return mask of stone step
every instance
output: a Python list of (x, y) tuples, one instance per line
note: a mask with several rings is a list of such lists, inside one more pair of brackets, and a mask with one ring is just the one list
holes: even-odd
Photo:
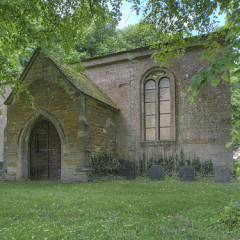
[(16, 181), (16, 177), (15, 173), (4, 173), (1, 169), (0, 174), (0, 180), (9, 181)]

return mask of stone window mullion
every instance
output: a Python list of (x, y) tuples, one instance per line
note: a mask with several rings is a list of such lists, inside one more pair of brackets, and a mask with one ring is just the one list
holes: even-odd
[(159, 126), (160, 128), (160, 119), (159, 104), (159, 81), (156, 81), (156, 140), (159, 140), (160, 138), (160, 133), (159, 128), (160, 130)]

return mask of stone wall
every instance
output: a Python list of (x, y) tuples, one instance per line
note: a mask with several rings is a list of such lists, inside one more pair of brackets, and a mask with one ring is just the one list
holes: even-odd
[[(36, 59), (25, 77), (24, 83), (34, 98), (35, 112), (31, 108), (25, 93), (19, 93), (16, 98), (8, 107), (8, 119), (5, 140), (5, 148), (4, 157), (6, 161), (5, 171), (7, 172), (5, 178), (10, 180), (19, 179), (29, 179), (29, 137), (36, 122), (40, 119), (46, 119), (53, 123), (59, 134), (61, 141), (61, 181), (85, 181), (87, 177), (86, 172), (80, 170), (89, 164), (89, 151), (93, 143), (93, 150), (97, 142), (101, 140), (101, 144), (114, 150), (115, 135), (106, 127), (107, 123), (113, 121), (111, 111), (107, 110), (106, 116), (99, 113), (106, 110), (94, 102), (96, 101), (84, 95), (67, 82), (63, 75), (41, 54)], [(94, 134), (94, 128), (99, 128), (99, 125), (104, 127), (107, 132), (108, 138), (97, 138)], [(88, 119), (84, 117), (85, 111), (89, 114), (89, 123), (96, 125), (89, 127), (87, 123)], [(91, 118), (91, 114), (96, 110), (99, 112)], [(89, 131), (93, 135), (89, 139)], [(109, 146), (109, 141), (113, 144)]]
[(107, 152), (113, 154), (115, 153), (116, 141), (116, 116), (118, 113), (117, 111), (113, 111), (107, 107), (100, 103), (90, 98), (88, 98), (86, 104), (86, 118), (88, 122), (89, 126), (89, 130), (88, 134), (89, 138), (89, 143), (91, 154), (98, 154), (103, 152)]
[(0, 105), (2, 113), (2, 115), (0, 115), (0, 161), (3, 161), (3, 146), (4, 134), (4, 130), (6, 123), (6, 106), (2, 103), (4, 103), (4, 98), (2, 97), (0, 97)]
[(190, 104), (188, 100), (187, 88), (190, 84), (191, 78), (204, 64), (199, 59), (203, 50), (202, 47), (193, 47), (188, 48), (182, 59), (174, 59), (172, 66), (165, 66), (174, 74), (176, 89), (176, 141), (164, 142), (151, 142), (143, 141), (141, 134), (141, 79), (145, 72), (154, 67), (159, 66), (150, 59), (152, 52), (146, 48), (142, 48), (120, 53), (97, 57), (90, 59), (84, 60), (83, 64), (87, 69), (86, 74), (117, 104), (121, 111), (118, 118), (117, 133), (117, 152), (121, 158), (133, 160), (138, 160), (140, 155), (144, 152), (149, 156), (157, 156), (159, 152), (168, 153), (184, 150), (187, 156), (196, 153), (202, 158), (211, 158), (215, 164), (227, 164), (232, 170), (232, 153), (231, 149), (225, 149), (225, 144), (230, 140), (231, 118), (230, 92), (228, 83), (220, 84), (216, 87), (210, 86), (209, 85), (204, 87), (198, 97), (195, 104)]
[(1, 95), (0, 98), (0, 109), (2, 113), (1, 115), (0, 113), (0, 161), (3, 161), (3, 150), (4, 134), (4, 130), (6, 125), (7, 119), (7, 108), (4, 104), (4, 102), (10, 93), (10, 89), (11, 88), (7, 87), (6, 90), (5, 98), (4, 99)]

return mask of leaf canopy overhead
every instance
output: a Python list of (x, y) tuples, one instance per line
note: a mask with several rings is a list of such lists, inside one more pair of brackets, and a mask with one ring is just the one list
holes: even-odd
[[(15, 83), (22, 69), (21, 64), (23, 61), (28, 60), (34, 49), (38, 47), (42, 48), (43, 52), (48, 53), (57, 53), (60, 58), (66, 61), (72, 61), (77, 59), (78, 55), (75, 49), (76, 43), (80, 41), (89, 24), (93, 21), (100, 25), (107, 21), (116, 24), (121, 15), (120, 10), (120, 1), (116, 0), (111, 0), (111, 2), (104, 0), (97, 1), (87, 0), (77, 1), (79, 0), (2, 0), (0, 3), (0, 80), (1, 78), (0, 94), (4, 95), (4, 86), (5, 84), (19, 88), (23, 87)], [(112, 11), (107, 7), (112, 4)]]
[[(79, 60), (79, 54), (76, 50), (76, 46), (86, 46), (86, 37), (89, 33), (93, 23), (99, 29), (108, 22), (112, 26), (116, 26), (121, 16), (120, 8), (123, 0), (48, 0), (2, 0), (0, 3), (0, 77), (1, 79), (0, 94), (3, 95), (6, 84), (19, 89), (24, 89), (17, 80), (22, 69), (21, 66), (24, 61), (28, 60), (33, 51), (37, 47), (41, 47), (44, 53), (56, 53), (60, 59), (69, 62)], [(214, 41), (210, 44), (205, 46), (206, 54), (202, 57), (211, 61), (205, 72), (202, 72), (195, 76), (189, 90), (192, 94), (191, 99), (193, 101), (202, 86), (209, 82), (214, 85), (218, 84), (220, 80), (215, 77), (222, 74), (222, 80), (229, 80), (225, 69), (237, 69), (239, 72), (239, 55), (240, 41), (239, 37), (240, 29), (240, 9), (238, 0), (149, 0), (142, 3), (138, 0), (128, 0), (132, 5), (132, 9), (137, 11), (137, 13), (143, 13), (143, 23), (147, 26), (154, 26), (154, 35), (153, 48), (157, 49), (153, 57), (161, 63), (170, 62), (173, 56), (181, 57), (185, 53), (185, 48), (193, 39), (192, 37), (194, 33), (210, 33), (218, 27), (216, 19), (217, 14), (222, 13), (227, 14), (227, 20), (225, 26), (229, 31), (226, 37), (230, 43), (229, 51), (225, 52), (221, 58), (215, 59), (221, 46)], [(110, 48), (110, 44), (102, 45), (99, 51), (104, 53), (106, 48)], [(100, 31), (97, 36), (104, 39), (103, 35), (112, 33), (105, 31)], [(215, 37), (215, 34), (210, 34), (208, 38)]]

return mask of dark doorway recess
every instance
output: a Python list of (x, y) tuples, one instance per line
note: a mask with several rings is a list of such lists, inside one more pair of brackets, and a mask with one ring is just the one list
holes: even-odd
[(30, 179), (35, 180), (59, 180), (61, 176), (61, 142), (57, 131), (53, 124), (46, 120), (41, 120), (33, 130), (31, 134), (30, 141)]

